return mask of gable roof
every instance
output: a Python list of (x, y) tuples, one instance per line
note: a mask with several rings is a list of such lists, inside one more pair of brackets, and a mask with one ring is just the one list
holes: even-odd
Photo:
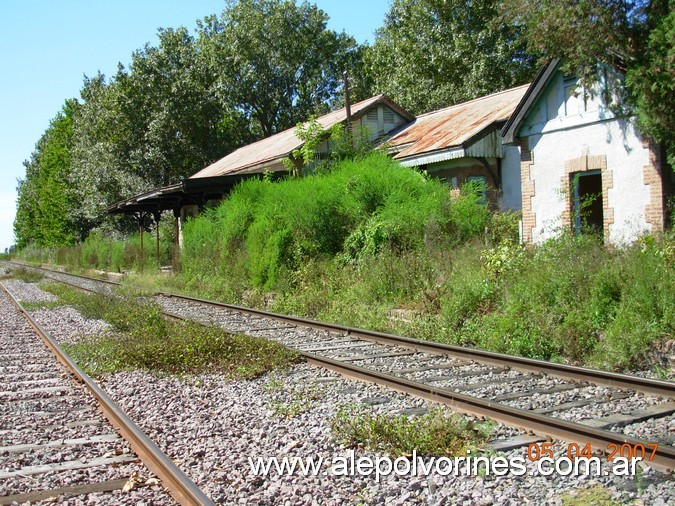
[(537, 100), (551, 77), (555, 72), (560, 62), (559, 58), (551, 60), (546, 66), (541, 68), (532, 82), (511, 116), (501, 130), (502, 142), (505, 144), (511, 144), (515, 142), (517, 132), (530, 109)]
[[(289, 156), (291, 152), (304, 144), (295, 134), (295, 126), (271, 136), (238, 149), (203, 169), (189, 178), (193, 179), (234, 174), (242, 174), (259, 172), (273, 164), (280, 164), (281, 160)], [(414, 117), (384, 95), (379, 95), (351, 105), (351, 116), (354, 121), (365, 114), (372, 108), (381, 104), (386, 105), (408, 121), (412, 121)], [(335, 125), (346, 121), (346, 108), (342, 108), (317, 118), (317, 120), (325, 130)]]
[(387, 142), (390, 152), (396, 153), (394, 158), (403, 161), (433, 154), (439, 154), (467, 146), (508, 119), (527, 90), (529, 85), (522, 85), (422, 115)]

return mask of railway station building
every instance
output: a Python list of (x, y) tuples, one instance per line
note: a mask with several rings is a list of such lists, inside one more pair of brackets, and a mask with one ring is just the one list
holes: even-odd
[[(607, 244), (629, 244), (645, 233), (657, 234), (665, 228), (668, 214), (667, 203), (675, 186), (673, 170), (667, 165), (661, 147), (642, 137), (636, 126), (636, 117), (620, 113), (623, 76), (616, 68), (598, 65), (598, 77), (590, 86), (577, 77), (564, 75), (558, 59), (541, 69), (531, 84), (509, 89), (415, 117), (386, 96), (378, 95), (315, 119), (325, 131), (338, 124), (350, 125), (355, 134), (364, 127), (371, 141), (406, 166), (416, 168), (444, 181), (454, 193), (466, 182), (480, 182), (486, 206), (504, 211), (522, 211), (521, 236), (522, 243), (539, 243), (565, 232), (580, 233), (590, 231), (602, 233)], [(180, 238), (181, 222), (197, 214), (204, 204), (222, 199), (242, 180), (268, 173), (281, 177), (289, 171), (283, 160), (293, 160), (293, 151), (305, 144), (292, 128), (235, 150), (181, 182), (137, 195), (111, 205), (108, 212), (135, 215), (141, 225), (149, 215), (158, 221), (162, 211), (172, 210)], [(331, 140), (328, 136), (317, 148), (319, 155), (331, 152)]]
[(597, 78), (587, 85), (579, 77), (564, 75), (559, 60), (554, 60), (540, 70), (501, 132), (504, 144), (519, 147), (522, 200), (522, 240), (526, 243), (539, 243), (565, 232), (581, 233), (587, 231), (601, 232), (607, 244), (622, 245), (631, 243), (645, 233), (657, 234), (664, 230), (668, 216), (667, 201), (673, 193), (673, 170), (667, 165), (662, 147), (643, 137), (637, 129), (635, 117), (622, 112), (623, 73), (617, 68), (598, 64)]
[(387, 141), (388, 152), (404, 166), (425, 170), (430, 176), (444, 180), (455, 192), (466, 182), (476, 181), (482, 184), (486, 203), (494, 209), (513, 211), (521, 208), (519, 147), (503, 145), (500, 131), (529, 87), (525, 85), (496, 93), (418, 116), (414, 121)]
[[(520, 210), (520, 188), (518, 147), (502, 146), (499, 131), (515, 108), (527, 88), (522, 86), (416, 117), (411, 114), (384, 95), (379, 95), (352, 105), (349, 110), (342, 108), (315, 119), (325, 131), (338, 124), (346, 125), (348, 121), (356, 136), (362, 127), (374, 144), (386, 150), (404, 165), (427, 171), (431, 176), (443, 179), (454, 191), (468, 181), (477, 181), (483, 184), (485, 202), (492, 207), (507, 210)], [(181, 222), (198, 214), (201, 205), (224, 198), (233, 187), (242, 180), (267, 173), (282, 175), (289, 172), (284, 160), (293, 160), (293, 152), (305, 143), (297, 135), (294, 127), (251, 144), (241, 147), (181, 182), (142, 193), (110, 205), (107, 211), (135, 216), (141, 225), (149, 216), (158, 221), (163, 211), (173, 211), (180, 241)], [(331, 151), (331, 141), (328, 137), (316, 148), (320, 156)]]

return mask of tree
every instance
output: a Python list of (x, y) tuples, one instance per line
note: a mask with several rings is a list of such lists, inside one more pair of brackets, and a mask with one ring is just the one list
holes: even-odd
[(670, 166), (675, 170), (675, 1), (665, 2), (653, 2), (649, 18), (652, 26), (647, 37), (645, 49), (636, 55), (636, 61), (627, 71), (626, 81), (635, 103), (641, 129), (644, 133), (665, 146)]
[(526, 82), (532, 77), (535, 61), (525, 51), (519, 28), (499, 22), (499, 2), (492, 0), (478, 0), (467, 2), (460, 0), (394, 0), (386, 16), (384, 25), (376, 34), (375, 42), (367, 57), (367, 67), (374, 80), (374, 89), (387, 95), (415, 114), (447, 106)]
[(594, 80), (598, 61), (610, 65), (618, 65), (625, 68), (629, 104), (634, 106), (642, 131), (653, 139), (666, 145), (671, 165), (675, 162), (675, 147), (673, 139), (675, 102), (675, 0), (536, 0), (503, 0), (502, 19), (522, 28), (528, 50), (539, 57), (540, 64), (558, 56), (563, 61), (563, 70), (579, 75), (585, 80)]
[(620, 55), (633, 53), (632, 47), (637, 43), (635, 24), (643, 16), (642, 1), (632, 2), (620, 0), (502, 0), (502, 19), (506, 22), (522, 27), (528, 50), (539, 57), (540, 64), (553, 57), (559, 57), (564, 61), (565, 69), (575, 72), (587, 68), (594, 72), (598, 60), (608, 62)]
[[(74, 135), (72, 175), (74, 198), (78, 204), (73, 210), (82, 240), (89, 231), (107, 219), (106, 206), (122, 198), (150, 188), (151, 183), (131, 171), (129, 160), (134, 145), (133, 122), (120, 108), (119, 88), (115, 87), (115, 82), (108, 83), (102, 73), (90, 78), (86, 78), (81, 93), (82, 104), (79, 117), (74, 126)], [(130, 103), (127, 108), (133, 109)]]
[(108, 83), (102, 74), (86, 80), (82, 92), (82, 111), (75, 126), (76, 134), (73, 174), (79, 205), (77, 211), (84, 234), (108, 219), (105, 209), (111, 203), (137, 193), (176, 182), (192, 174), (251, 140), (252, 135), (243, 115), (220, 99), (215, 92), (216, 76), (201, 56), (194, 39), (185, 28), (159, 30), (159, 45), (155, 47), (148, 44), (133, 53), (129, 68), (119, 65), (117, 73)]
[(187, 177), (252, 139), (249, 129), (242, 114), (221, 101), (214, 93), (218, 75), (212, 72), (202, 57), (194, 40), (185, 28), (159, 30), (159, 47), (147, 45), (133, 54), (129, 72), (121, 67), (115, 79), (117, 106), (124, 116), (130, 128), (129, 168), (132, 172), (156, 186), (166, 185)]
[(70, 181), (72, 144), (73, 140), (73, 122), (79, 112), (79, 103), (75, 100), (67, 100), (62, 109), (50, 123), (49, 127), (37, 143), (30, 160), (24, 162), (26, 169), (26, 178), (18, 182), (17, 212), (14, 224), (14, 229), (18, 246), (23, 247), (31, 243), (41, 247), (50, 247), (73, 244), (77, 238), (77, 231), (71, 210), (74, 206)]
[[(22, 247), (30, 243), (41, 245), (69, 244), (75, 238), (83, 239), (94, 227), (117, 225), (105, 211), (109, 204), (140, 192), (179, 181), (257, 137), (290, 127), (313, 111), (322, 112), (337, 100), (343, 69), (361, 77), (358, 66), (363, 51), (352, 38), (326, 29), (327, 15), (314, 6), (279, 0), (243, 0), (239, 2), (230, 1), (222, 17), (211, 16), (200, 25), (198, 42), (185, 28), (159, 30), (159, 45), (148, 44), (134, 52), (128, 68), (119, 63), (117, 72), (110, 80), (101, 74), (85, 79), (80, 100), (67, 103), (70, 109), (54, 120), (39, 142), (27, 167), (26, 179), (19, 182), (19, 202), (15, 228)], [(54, 211), (54, 220), (62, 220), (64, 202), (70, 202), (66, 222), (45, 226), (49, 207)], [(62, 134), (62, 123), (68, 120), (67, 143)], [(358, 89), (363, 92), (368, 81), (364, 76)]]
[(328, 16), (314, 5), (304, 2), (299, 5), (290, 0), (229, 0), (221, 16), (209, 16), (199, 23), (199, 43), (211, 66), (213, 73), (218, 76), (218, 92), (223, 101), (231, 104), (243, 112), (247, 118), (256, 123), (254, 127), (263, 138), (289, 128), (313, 114), (320, 114), (326, 111), (340, 89), (344, 70), (354, 71), (360, 56), (360, 48), (352, 37), (326, 28)]

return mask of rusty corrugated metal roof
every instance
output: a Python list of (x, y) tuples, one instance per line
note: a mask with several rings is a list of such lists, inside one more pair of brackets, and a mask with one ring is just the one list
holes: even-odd
[(468, 141), (485, 129), (495, 123), (507, 120), (514, 111), (529, 85), (523, 85), (419, 116), (416, 120), (399, 133), (391, 138), (387, 143), (390, 150), (397, 153), (394, 158), (403, 159), (420, 155), (425, 153), (462, 146)]
[[(258, 172), (272, 164), (277, 163), (304, 143), (295, 134), (295, 128), (291, 128), (277, 134), (240, 148), (196, 173), (189, 179), (218, 176), (232, 174), (242, 174)], [(354, 120), (362, 116), (372, 107), (381, 103), (386, 104), (408, 120), (415, 118), (382, 94), (351, 105), (351, 113)], [(346, 121), (346, 112), (344, 107), (316, 119), (325, 130), (338, 123)]]

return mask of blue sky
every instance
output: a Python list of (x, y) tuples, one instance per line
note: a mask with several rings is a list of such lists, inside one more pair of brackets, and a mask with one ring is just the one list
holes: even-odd
[[(14, 242), (12, 225), (15, 211), (16, 179), (24, 177), (23, 161), (29, 158), (36, 143), (67, 98), (79, 97), (84, 75), (93, 76), (100, 70), (106, 75), (113, 75), (119, 62), (127, 64), (133, 51), (140, 48), (147, 42), (155, 45), (157, 28), (185, 26), (194, 30), (196, 20), (223, 10), (225, 0), (116, 0), (112, 2), (97, 0), (0, 0), (0, 199), (0, 252)], [(329, 28), (351, 34), (360, 42), (373, 41), (373, 33), (382, 23), (391, 0), (313, 0), (316, 4), (330, 16)]]

